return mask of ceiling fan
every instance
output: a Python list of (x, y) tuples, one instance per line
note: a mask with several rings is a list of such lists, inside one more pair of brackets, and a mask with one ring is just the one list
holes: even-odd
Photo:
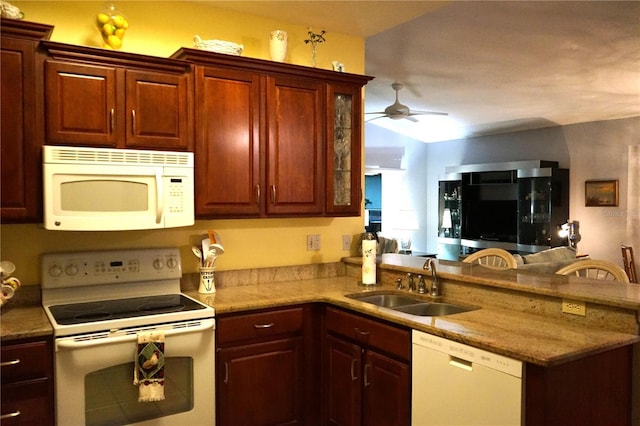
[(398, 93), (403, 87), (403, 85), (399, 83), (394, 83), (390, 86), (395, 90), (396, 94), (395, 102), (391, 105), (385, 108), (384, 112), (371, 112), (365, 114), (373, 114), (382, 115), (366, 121), (371, 121), (380, 118), (389, 118), (394, 120), (405, 119), (416, 122), (419, 121), (412, 117), (414, 116), (421, 115), (448, 115), (448, 113), (438, 112), (412, 110), (407, 106), (400, 103), (398, 99)]

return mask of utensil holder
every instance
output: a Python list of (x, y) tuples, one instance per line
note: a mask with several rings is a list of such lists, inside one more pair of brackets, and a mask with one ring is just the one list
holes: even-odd
[(216, 293), (215, 284), (215, 280), (214, 275), (215, 267), (199, 267), (200, 276), (199, 289), (199, 293), (207, 294)]

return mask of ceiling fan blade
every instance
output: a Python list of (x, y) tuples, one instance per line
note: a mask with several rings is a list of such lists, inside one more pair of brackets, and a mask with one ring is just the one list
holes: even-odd
[(446, 116), (449, 114), (444, 112), (423, 111), (417, 111), (411, 110), (409, 114), (410, 116), (413, 115), (441, 115)]
[(374, 114), (383, 115), (387, 114), (383, 111), (379, 111), (381, 112), (365, 112), (365, 115), (370, 114)]
[(370, 122), (374, 120), (376, 120), (381, 118), (385, 118), (388, 116), (383, 115), (376, 117), (375, 117), (364, 121), (366, 122)]
[(415, 123), (418, 123), (419, 121), (411, 116), (411, 114), (403, 118), (407, 118), (406, 119)]

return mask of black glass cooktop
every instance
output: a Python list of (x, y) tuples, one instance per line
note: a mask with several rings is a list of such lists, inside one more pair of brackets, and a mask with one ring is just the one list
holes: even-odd
[(116, 319), (129, 318), (203, 309), (205, 306), (181, 294), (172, 294), (168, 295), (152, 296), (77, 303), (56, 305), (48, 307), (58, 325), (69, 325), (103, 321)]

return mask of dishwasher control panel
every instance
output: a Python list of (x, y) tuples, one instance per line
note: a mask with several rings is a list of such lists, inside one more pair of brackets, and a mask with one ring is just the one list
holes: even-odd
[(420, 331), (414, 330), (412, 334), (412, 338), (413, 344), (421, 346), (447, 354), (451, 357), (451, 362), (458, 362), (471, 364), (474, 363), (515, 376), (515, 377), (522, 378), (523, 369), (522, 362), (511, 358), (489, 352), (481, 349), (425, 333)]

